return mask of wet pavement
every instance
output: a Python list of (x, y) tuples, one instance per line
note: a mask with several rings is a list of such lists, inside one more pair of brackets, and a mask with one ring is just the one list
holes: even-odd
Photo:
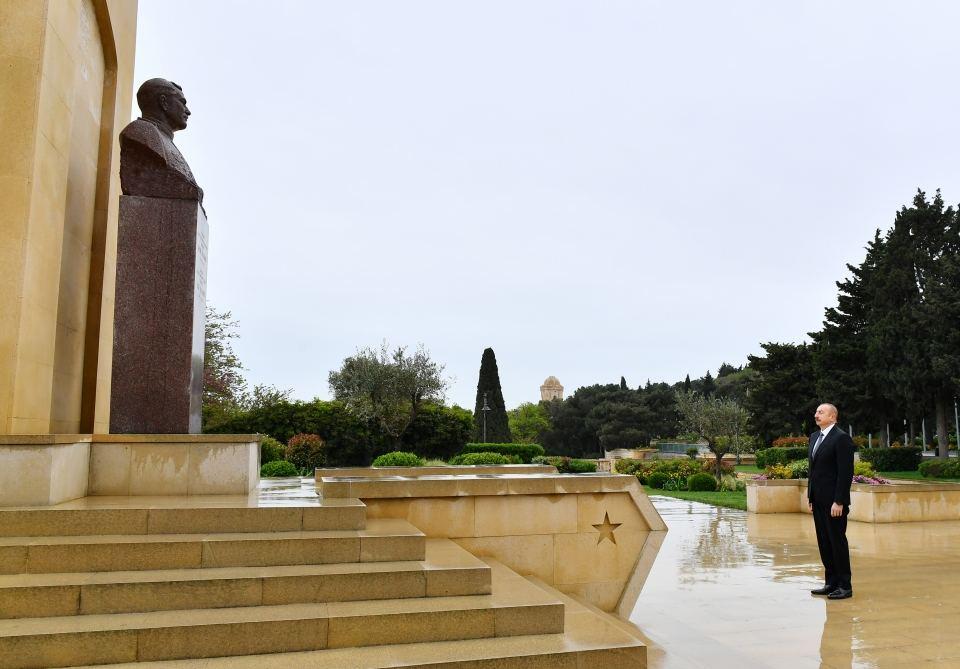
[(648, 639), (648, 669), (756, 669), (822, 668), (831, 669), (923, 667), (960, 668), (960, 521), (887, 524), (849, 523), (848, 530), (852, 558), (854, 598), (832, 602), (808, 593), (823, 582), (812, 519), (802, 514), (759, 515), (664, 497), (651, 497), (669, 529), (631, 618)]

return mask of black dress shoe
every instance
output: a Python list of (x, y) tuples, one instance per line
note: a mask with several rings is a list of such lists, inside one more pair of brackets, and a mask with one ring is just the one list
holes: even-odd
[(837, 586), (827, 585), (820, 588), (811, 590), (811, 594), (816, 595), (828, 595), (838, 588), (835, 587)]
[(844, 599), (852, 597), (852, 589), (836, 588), (834, 591), (828, 594), (828, 599), (834, 600), (839, 599)]

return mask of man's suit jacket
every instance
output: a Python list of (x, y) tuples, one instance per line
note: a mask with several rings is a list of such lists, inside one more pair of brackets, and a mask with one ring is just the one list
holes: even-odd
[(811, 503), (826, 505), (836, 504), (850, 505), (850, 489), (853, 475), (854, 449), (852, 438), (835, 424), (822, 442), (814, 456), (813, 448), (821, 432), (819, 430), (810, 435), (809, 450), (808, 499)]

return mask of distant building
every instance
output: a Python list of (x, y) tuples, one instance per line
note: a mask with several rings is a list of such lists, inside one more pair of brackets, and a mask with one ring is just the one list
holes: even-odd
[(540, 387), (541, 397), (542, 401), (550, 401), (556, 399), (562, 400), (564, 388), (557, 378), (554, 376), (549, 376)]

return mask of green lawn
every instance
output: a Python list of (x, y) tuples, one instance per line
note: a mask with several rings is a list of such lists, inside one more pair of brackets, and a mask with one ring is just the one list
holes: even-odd
[(902, 479), (922, 481), (931, 483), (946, 482), (960, 482), (960, 478), (926, 478), (921, 475), (919, 471), (913, 470), (915, 471), (904, 471), (884, 472), (880, 473), (880, 476), (891, 479)]
[(745, 464), (743, 465), (738, 465), (734, 467), (736, 472), (741, 472), (753, 474), (757, 474), (762, 473), (763, 470), (755, 465), (749, 465)]
[(729, 491), (709, 492), (671, 491), (652, 488), (648, 486), (643, 486), (648, 495), (661, 495), (689, 501), (694, 501), (724, 507), (746, 510), (746, 491), (735, 492)]

